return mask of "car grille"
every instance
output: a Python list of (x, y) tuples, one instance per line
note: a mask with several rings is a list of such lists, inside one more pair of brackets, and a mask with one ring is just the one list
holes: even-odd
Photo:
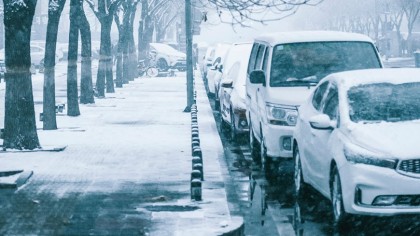
[(398, 164), (397, 170), (401, 173), (410, 175), (414, 175), (418, 177), (420, 177), (420, 159), (413, 159), (409, 160), (406, 160), (400, 161), (399, 166)]

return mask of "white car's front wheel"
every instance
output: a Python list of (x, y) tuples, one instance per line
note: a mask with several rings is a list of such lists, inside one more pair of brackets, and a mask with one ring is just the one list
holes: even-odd
[(296, 145), (296, 148), (294, 152), (294, 177), (295, 189), (295, 193), (297, 198), (304, 198), (306, 190), (306, 185), (303, 180), (303, 176), (302, 169), (300, 154), (298, 147)]
[(331, 197), (333, 213), (333, 221), (334, 227), (341, 228), (347, 223), (350, 222), (349, 219), (349, 214), (346, 213), (344, 208), (342, 191), (342, 187), (340, 178), (337, 167), (335, 166), (334, 166), (331, 173)]

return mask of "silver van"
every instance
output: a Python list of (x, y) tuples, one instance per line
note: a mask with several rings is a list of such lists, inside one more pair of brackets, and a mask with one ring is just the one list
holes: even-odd
[(247, 74), (246, 89), (247, 118), (250, 126), (249, 136), (252, 155), (255, 161), (260, 162), (265, 172), (269, 171), (276, 165), (272, 165), (276, 159), (292, 157), (292, 136), (298, 113), (297, 107), (307, 98), (314, 87), (322, 78), (331, 73), (350, 70), (374, 68), (382, 68), (382, 64), (377, 50), (373, 42), (369, 37), (360, 34), (328, 31), (301, 31), (299, 32), (286, 32), (264, 35), (255, 39), (250, 57)]

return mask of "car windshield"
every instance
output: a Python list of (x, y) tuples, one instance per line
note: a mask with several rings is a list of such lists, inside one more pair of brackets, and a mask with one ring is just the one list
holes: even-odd
[(350, 70), (374, 68), (380, 68), (381, 65), (375, 49), (371, 43), (365, 42), (319, 42), (297, 43), (283, 44), (275, 46), (273, 52), (270, 82), (270, 86), (274, 87), (289, 86), (301, 86), (316, 85), (322, 78), (331, 73)]
[(420, 119), (420, 93), (418, 92), (420, 89), (420, 82), (415, 83), (393, 84), (387, 83), (383, 83), (363, 85), (352, 87), (348, 92), (349, 111), (350, 119), (354, 122), (382, 122), (380, 121), (394, 122), (416, 120)]

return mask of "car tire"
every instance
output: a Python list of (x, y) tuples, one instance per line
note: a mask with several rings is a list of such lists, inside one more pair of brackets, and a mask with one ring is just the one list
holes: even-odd
[(268, 179), (273, 176), (272, 165), (272, 161), (270, 157), (268, 156), (267, 155), (267, 150), (265, 146), (264, 138), (262, 137), (261, 136), (260, 149), (260, 157), (261, 169), (265, 175), (267, 180)]
[(258, 163), (256, 164), (262, 164), (260, 163), (260, 159), (259, 152), (260, 154), (259, 147), (258, 141), (257, 141), (253, 132), (252, 123), (250, 123), (249, 126), (249, 143), (251, 154), (251, 156), (254, 162)]
[(295, 194), (297, 199), (305, 199), (307, 194), (306, 195), (308, 186), (305, 182), (304, 183), (303, 177), (301, 161), (300, 154), (298, 146), (296, 146), (293, 154), (294, 166), (294, 176)]
[(168, 64), (165, 59), (161, 58), (156, 62), (156, 67), (157, 67), (159, 71), (166, 72), (169, 68)]
[(214, 99), (215, 105), (215, 109), (216, 111), (220, 111), (220, 100), (216, 94), (215, 92)]
[(346, 228), (350, 227), (352, 226), (348, 224), (352, 222), (350, 214), (346, 213), (344, 207), (342, 195), (342, 189), (340, 177), (338, 170), (336, 166), (334, 166), (331, 171), (330, 184), (331, 198), (332, 206), (333, 226), (340, 231)]
[(236, 136), (238, 136), (235, 123), (235, 119), (232, 109), (230, 111), (231, 122), (230, 120), (230, 138), (232, 142), (236, 142), (238, 137)]
[(155, 67), (149, 67), (148, 69), (147, 67), (146, 74), (146, 75), (150, 77), (154, 77), (158, 76), (159, 72), (159, 70)]
[(222, 114), (220, 117), (220, 128), (222, 133), (227, 134), (228, 130), (229, 130), (229, 126), (225, 120), (224, 121)]

